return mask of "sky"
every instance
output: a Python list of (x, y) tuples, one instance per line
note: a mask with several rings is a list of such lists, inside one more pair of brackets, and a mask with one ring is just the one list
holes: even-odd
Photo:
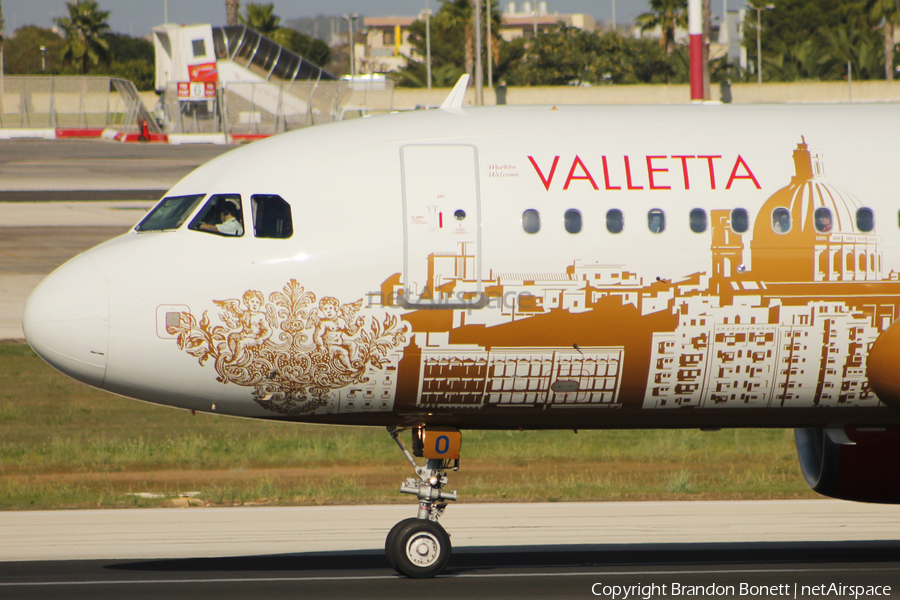
[[(153, 27), (164, 22), (164, 14), (167, 6), (169, 22), (186, 24), (197, 23), (225, 24), (224, 0), (97, 0), (101, 9), (111, 11), (109, 22), (114, 32), (140, 36), (149, 34)], [(346, 13), (356, 13), (367, 16), (393, 16), (417, 14), (425, 8), (426, 0), (257, 0), (261, 3), (274, 1), (276, 15), (284, 20), (321, 15), (340, 15)], [(1, 3), (5, 22), (4, 33), (8, 35), (21, 26), (31, 24), (49, 28), (54, 25), (53, 18), (67, 15), (65, 0), (5, 0)], [(560, 13), (586, 13), (605, 21), (610, 20), (612, 0), (548, 0), (549, 11)], [(617, 21), (621, 24), (629, 23), (631, 18), (647, 10), (649, 0), (615, 0)], [(731, 11), (744, 5), (746, 0), (712, 0), (713, 14), (721, 15), (724, 2)], [(440, 5), (439, 0), (428, 0), (432, 11)], [(500, 0), (500, 4), (505, 7), (510, 0)], [(515, 0), (519, 6), (524, 0)]]

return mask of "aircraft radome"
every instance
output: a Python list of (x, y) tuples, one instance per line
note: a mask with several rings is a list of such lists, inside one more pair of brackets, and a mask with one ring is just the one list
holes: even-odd
[[(457, 493), (446, 490), (448, 471), (458, 469), (462, 429), (794, 428), (802, 471), (813, 490), (832, 497), (873, 502), (900, 503), (900, 383), (900, 202), (892, 127), (900, 122), (897, 105), (591, 106), (462, 108), (459, 86), (440, 110), (394, 114), (302, 129), (231, 151), (187, 175), (132, 231), (73, 258), (38, 285), (27, 304), (23, 322), (28, 342), (43, 359), (71, 377), (116, 394), (191, 410), (272, 420), (387, 427), (410, 463), (427, 460), (401, 488), (419, 499), (418, 516), (401, 522), (387, 535), (386, 555), (400, 574), (431, 577), (446, 567), (451, 543), (437, 519)], [(412, 430), (412, 451), (399, 440), (402, 430)]]

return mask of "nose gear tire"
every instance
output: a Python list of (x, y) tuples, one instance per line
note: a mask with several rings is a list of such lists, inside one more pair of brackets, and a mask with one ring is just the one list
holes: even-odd
[(396, 571), (411, 578), (430, 578), (442, 572), (448, 563), (451, 553), (451, 546), (449, 536), (440, 524), (426, 519), (410, 518), (395, 525), (386, 538), (386, 554), (389, 562)]

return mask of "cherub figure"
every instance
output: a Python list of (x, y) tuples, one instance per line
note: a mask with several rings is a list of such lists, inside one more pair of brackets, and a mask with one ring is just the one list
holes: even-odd
[(214, 303), (224, 308), (226, 312), (219, 315), (231, 330), (235, 330), (227, 335), (227, 344), (232, 356), (230, 362), (235, 363), (240, 361), (244, 356), (247, 350), (259, 346), (271, 337), (277, 321), (273, 305), (267, 305), (263, 308), (265, 300), (261, 292), (254, 290), (248, 290), (243, 296), (243, 301), (246, 309), (242, 308), (240, 301), (236, 300), (214, 301)]
[(319, 301), (318, 309), (313, 315), (315, 326), (313, 337), (317, 349), (338, 360), (339, 364), (349, 371), (353, 370), (352, 361), (355, 350), (355, 343), (345, 338), (356, 335), (360, 328), (365, 322), (363, 317), (353, 321), (362, 305), (362, 299), (352, 304), (341, 305), (337, 299), (332, 297), (324, 297)]

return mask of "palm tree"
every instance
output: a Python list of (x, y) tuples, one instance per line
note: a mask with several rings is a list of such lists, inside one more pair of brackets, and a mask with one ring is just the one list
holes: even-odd
[(226, 14), (226, 25), (233, 26), (239, 24), (239, 18), (240, 0), (225, 0)]
[(900, 22), (900, 7), (897, 0), (876, 0), (871, 12), (872, 20), (877, 22), (883, 20), (883, 30), (885, 74), (887, 81), (893, 81), (894, 71), (894, 44), (893, 39), (895, 26)]
[(74, 0), (66, 3), (70, 16), (53, 19), (65, 33), (66, 41), (63, 50), (63, 60), (70, 61), (76, 60), (80, 61), (82, 74), (87, 74), (89, 62), (97, 65), (101, 59), (108, 58), (109, 44), (102, 36), (110, 31), (109, 23), (105, 22), (111, 11), (101, 11), (98, 7), (98, 3), (94, 0)]
[(650, 12), (643, 13), (636, 18), (642, 32), (655, 30), (660, 27), (661, 34), (660, 43), (666, 50), (666, 54), (671, 54), (674, 50), (675, 31), (677, 27), (687, 28), (687, 0), (650, 0)]
[(274, 14), (274, 3), (263, 4), (250, 2), (246, 5), (246, 15), (239, 15), (240, 22), (249, 28), (254, 30), (263, 35), (272, 38), (275, 33), (279, 28), (281, 18)]

